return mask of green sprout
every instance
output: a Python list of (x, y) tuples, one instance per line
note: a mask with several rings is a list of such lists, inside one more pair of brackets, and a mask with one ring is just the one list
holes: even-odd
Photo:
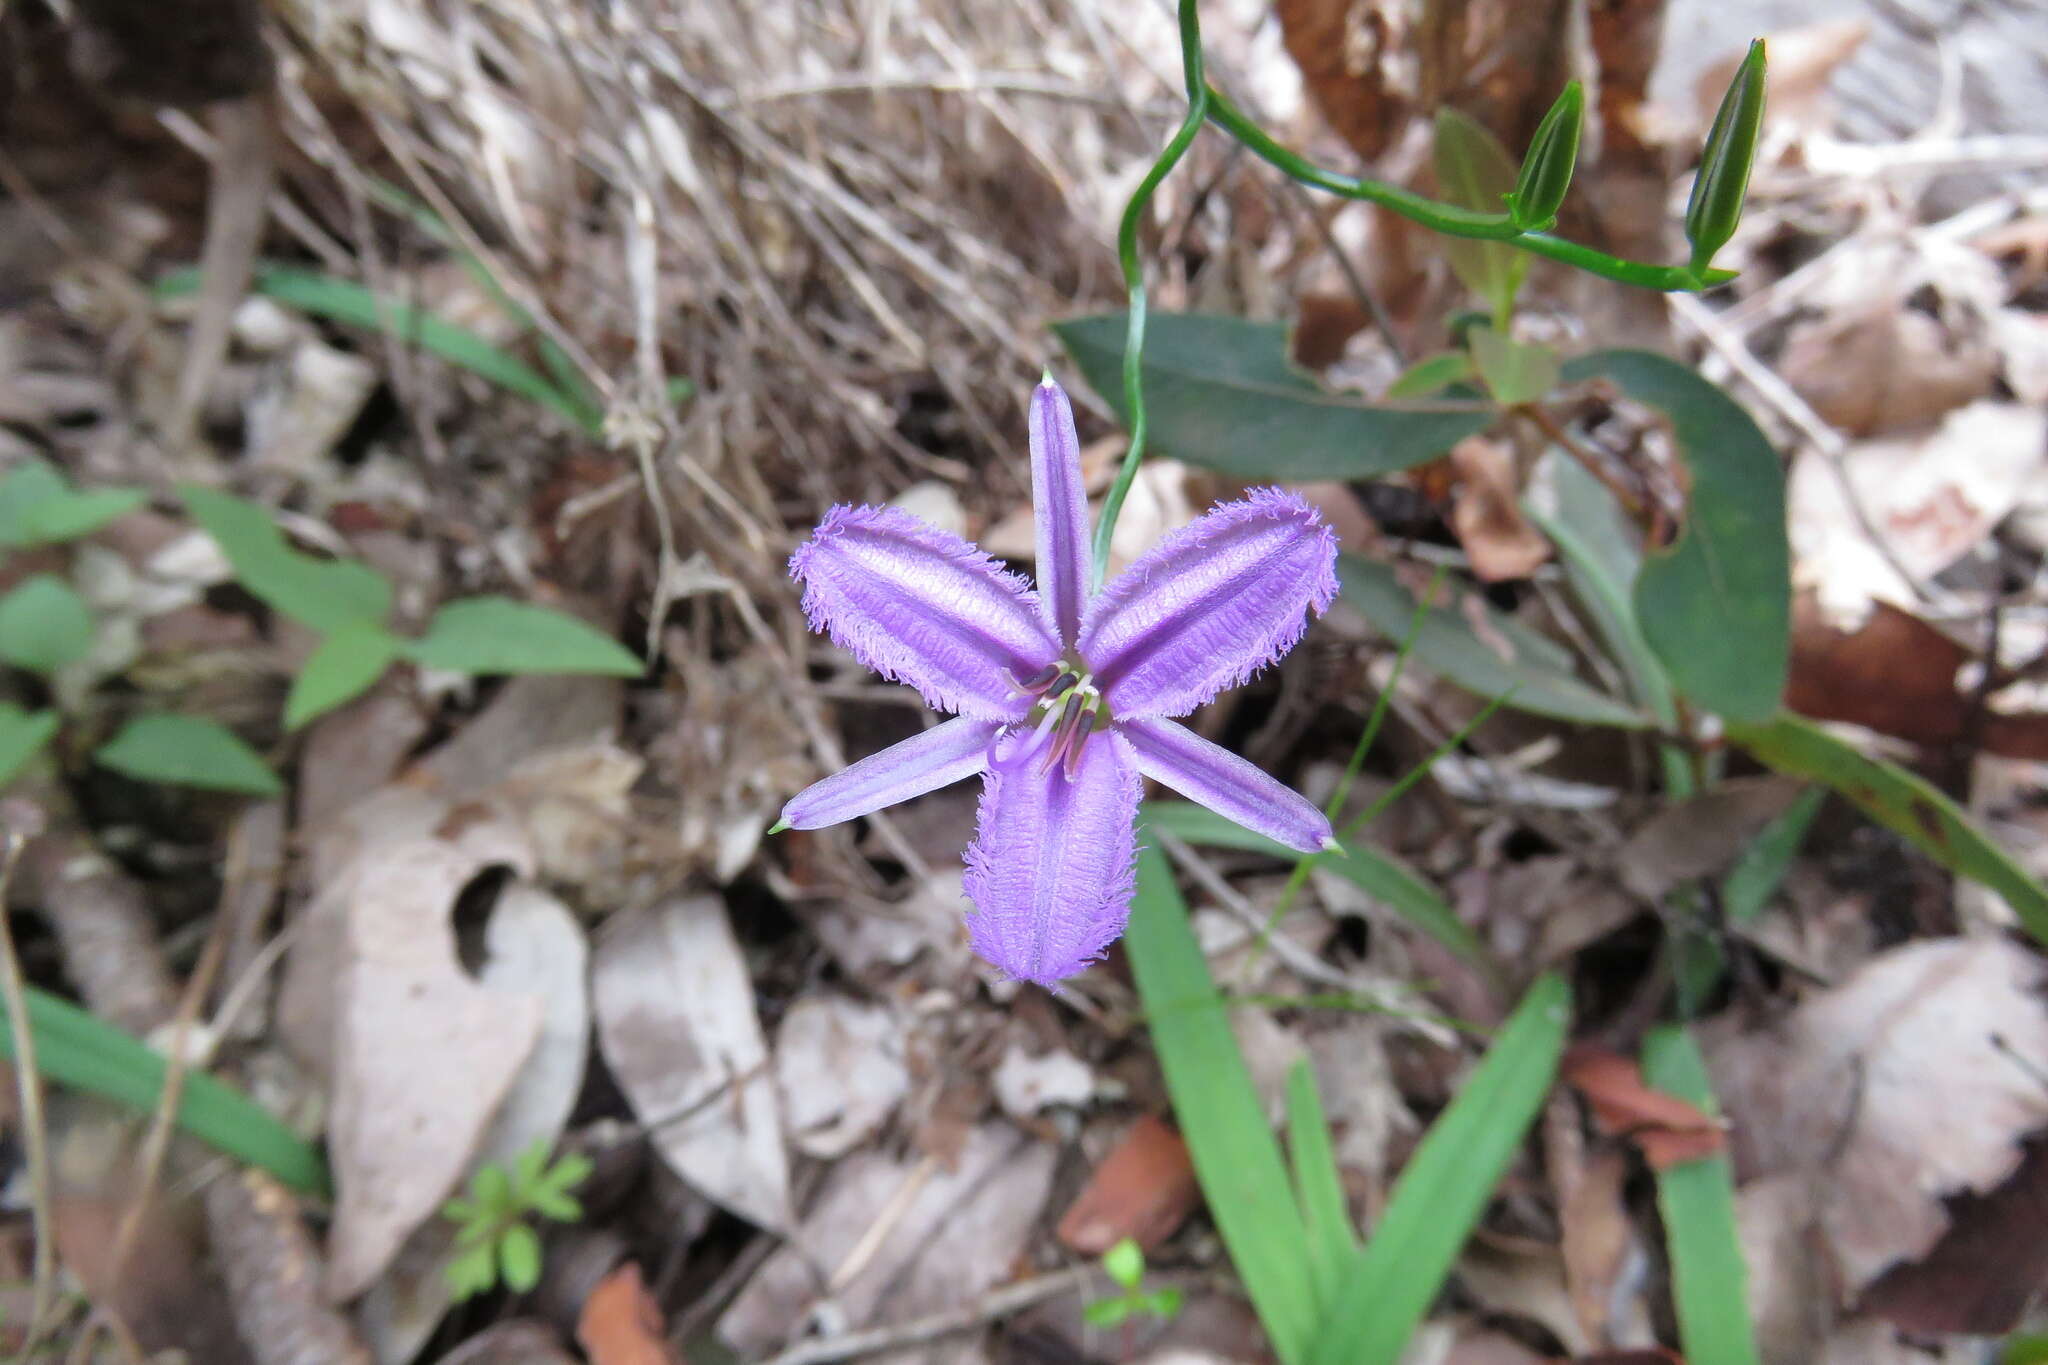
[(1183, 1304), (1183, 1291), (1171, 1286), (1150, 1292), (1140, 1292), (1146, 1268), (1144, 1254), (1135, 1240), (1126, 1237), (1109, 1249), (1102, 1258), (1102, 1270), (1124, 1291), (1117, 1295), (1092, 1301), (1083, 1307), (1084, 1322), (1093, 1327), (1107, 1329), (1123, 1325), (1135, 1318), (1148, 1315), (1167, 1322), (1177, 1315)]
[(521, 1152), (509, 1169), (500, 1163), (484, 1163), (471, 1177), (467, 1197), (451, 1198), (443, 1207), (442, 1216), (459, 1225), (455, 1246), (457, 1254), (444, 1271), (456, 1302), (492, 1290), (500, 1281), (513, 1292), (529, 1292), (540, 1282), (542, 1262), (540, 1239), (528, 1220), (531, 1214), (566, 1223), (582, 1218), (583, 1208), (570, 1192), (592, 1172), (592, 1161), (581, 1153), (567, 1153), (548, 1166), (549, 1141), (543, 1137)]

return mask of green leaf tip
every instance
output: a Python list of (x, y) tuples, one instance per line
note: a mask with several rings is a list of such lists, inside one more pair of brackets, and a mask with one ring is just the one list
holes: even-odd
[(1767, 63), (1764, 39), (1754, 39), (1722, 100), (1707, 137), (1685, 215), (1685, 232), (1693, 248), (1689, 269), (1704, 285), (1712, 258), (1732, 236), (1739, 221), (1754, 161), (1764, 114), (1767, 80)]
[(1553, 224), (1573, 176), (1583, 121), (1584, 94), (1581, 84), (1576, 80), (1569, 82), (1537, 128), (1513, 190), (1506, 196), (1510, 217), (1516, 227), (1525, 232), (1547, 231)]

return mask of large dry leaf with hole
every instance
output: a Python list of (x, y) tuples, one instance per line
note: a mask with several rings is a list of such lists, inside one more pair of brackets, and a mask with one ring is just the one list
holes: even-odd
[[(1856, 629), (1874, 599), (1911, 609), (1917, 598), (1892, 561), (1922, 579), (1938, 573), (1975, 547), (2039, 485), (2048, 457), (2048, 411), (1986, 399), (1955, 410), (1931, 431), (1861, 442), (1841, 457), (1839, 471), (1829, 468), (1827, 455), (1808, 452), (1795, 461), (1788, 486), (1788, 529), (1795, 560), (1794, 585), (1812, 590), (1824, 618), (1839, 629)], [(1883, 549), (1872, 543), (1843, 489), (1844, 475)]]
[(536, 994), (493, 990), (467, 975), (458, 959), (451, 918), (457, 896), (477, 873), (498, 860), (473, 844), (418, 838), (384, 844), (357, 871), (345, 912), (330, 1152), (338, 1191), (329, 1242), (328, 1291), (337, 1300), (354, 1298), (369, 1286), (414, 1229), (431, 1216), (462, 1173), (540, 1034), (544, 1007)]
[(683, 1179), (718, 1204), (764, 1228), (784, 1230), (791, 1224), (788, 1165), (779, 1099), (754, 1002), (753, 985), (721, 899), (709, 895), (674, 899), (610, 925), (595, 954), (593, 993), (601, 1049), (611, 1070), (661, 1156)]
[(2048, 1054), (2047, 963), (2004, 938), (1927, 940), (1881, 954), (1837, 987), (1817, 995), (1776, 1024), (1716, 1038), (1707, 1051), (1718, 1094), (1732, 1123), (1731, 1148), (1744, 1179), (1791, 1173), (1799, 1177), (1827, 1266), (1825, 1281), (1852, 1299), (1891, 1265), (1924, 1257), (1951, 1225), (1944, 1199), (1992, 1190), (2012, 1176), (2022, 1159), (2021, 1138), (2048, 1125), (2048, 1095), (2035, 1060)]

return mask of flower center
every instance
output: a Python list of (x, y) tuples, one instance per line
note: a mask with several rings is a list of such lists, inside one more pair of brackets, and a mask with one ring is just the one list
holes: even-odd
[(1108, 719), (1108, 708), (1091, 675), (1072, 664), (1056, 661), (1028, 680), (1011, 679), (1017, 689), (1037, 699), (1031, 718), (1037, 721), (1026, 752), (1042, 752), (1040, 772), (1048, 771), (1054, 763), (1063, 764), (1068, 779), (1075, 776), (1086, 739)]

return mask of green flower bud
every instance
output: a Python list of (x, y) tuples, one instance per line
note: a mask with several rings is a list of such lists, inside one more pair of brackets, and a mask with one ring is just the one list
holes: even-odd
[(1508, 212), (1517, 229), (1530, 232), (1545, 231), (1553, 225), (1573, 174), (1580, 139), (1584, 98), (1579, 81), (1570, 81), (1538, 126), (1519, 172), (1516, 188), (1507, 197)]
[(1704, 280), (1713, 256), (1730, 239), (1739, 221), (1753, 164), (1764, 111), (1766, 83), (1765, 43), (1760, 39), (1754, 40), (1721, 103), (1707, 139), (1686, 211), (1685, 230), (1693, 249), (1689, 268)]

